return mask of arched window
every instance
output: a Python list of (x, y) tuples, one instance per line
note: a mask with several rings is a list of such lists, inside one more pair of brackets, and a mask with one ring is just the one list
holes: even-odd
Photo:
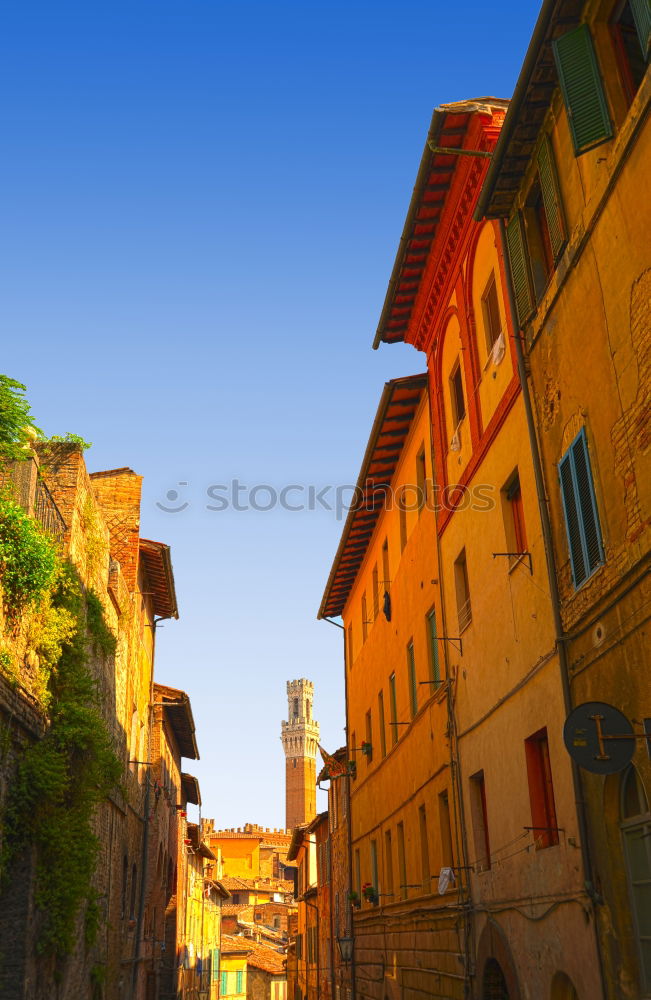
[(651, 988), (651, 815), (645, 790), (637, 771), (631, 764), (621, 777), (620, 824), (623, 840), (623, 847), (640, 961), (641, 988), (646, 992)]
[(502, 969), (497, 960), (493, 958), (489, 958), (485, 964), (482, 986), (482, 1000), (509, 1000), (509, 995), (504, 975)]
[(564, 972), (558, 971), (553, 977), (550, 996), (551, 1000), (578, 1000), (578, 994), (571, 980)]

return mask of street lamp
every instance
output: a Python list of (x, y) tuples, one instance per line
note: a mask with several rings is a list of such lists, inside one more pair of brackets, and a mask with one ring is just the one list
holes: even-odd
[(337, 942), (341, 958), (344, 963), (347, 964), (352, 961), (354, 941), (353, 937), (338, 937)]

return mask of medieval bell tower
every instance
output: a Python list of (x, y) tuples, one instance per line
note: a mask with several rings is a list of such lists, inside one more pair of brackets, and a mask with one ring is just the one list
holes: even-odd
[(313, 684), (305, 679), (287, 681), (288, 713), (287, 721), (283, 720), (281, 738), (286, 759), (286, 828), (291, 829), (309, 822), (316, 816), (316, 759), (319, 737), (319, 725), (314, 720), (312, 714), (313, 692)]

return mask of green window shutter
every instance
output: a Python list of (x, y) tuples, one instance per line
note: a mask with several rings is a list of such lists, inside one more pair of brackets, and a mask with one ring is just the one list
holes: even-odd
[(575, 151), (577, 155), (612, 137), (613, 133), (604, 91), (588, 26), (583, 24), (551, 42)]
[(516, 212), (509, 222), (506, 228), (506, 236), (510, 268), (514, 291), (519, 324), (523, 326), (533, 309), (533, 300), (522, 220), (520, 213)]
[(228, 989), (228, 975), (227, 971), (221, 971), (221, 981), (220, 992), (222, 997), (227, 995)]
[(437, 688), (440, 684), (441, 680), (437, 630), (436, 617), (435, 611), (432, 611), (428, 617), (430, 638), (431, 666), (432, 680), (436, 682)]
[(542, 196), (553, 256), (557, 259), (565, 241), (565, 227), (554, 158), (550, 142), (547, 136), (544, 137), (538, 153), (537, 160)]
[(220, 949), (212, 949), (212, 981), (216, 983), (219, 979), (220, 967)]
[(649, 44), (651, 40), (651, 5), (650, 0), (628, 0), (631, 10), (644, 57), (647, 57), (649, 49)]
[(583, 538), (587, 570), (590, 575), (604, 560), (604, 556), (597, 508), (586, 438), (583, 428), (572, 446), (572, 451), (579, 506), (583, 531)]
[(243, 974), (242, 970), (238, 970), (236, 974), (236, 993), (242, 993), (243, 989)]
[(579, 587), (604, 560), (604, 553), (585, 433), (583, 428), (561, 460), (559, 467), (559, 474), (574, 586)]

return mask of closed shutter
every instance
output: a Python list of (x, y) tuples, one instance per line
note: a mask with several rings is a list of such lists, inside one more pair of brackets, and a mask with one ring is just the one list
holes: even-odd
[(533, 310), (533, 301), (522, 221), (521, 214), (517, 211), (506, 227), (506, 236), (510, 268), (518, 317), (519, 324), (521, 328)]
[(236, 993), (241, 994), (243, 991), (243, 974), (242, 970), (238, 970), (236, 974)]
[(573, 579), (575, 587), (579, 587), (604, 560), (604, 555), (585, 433), (583, 428), (558, 465)]
[(629, 0), (629, 3), (640, 42), (643, 54), (646, 58), (648, 54), (649, 46), (651, 39), (651, 5), (648, 0)]
[(602, 83), (588, 25), (581, 25), (552, 42), (553, 51), (575, 151), (577, 155), (612, 137), (613, 133)]
[(544, 136), (537, 157), (538, 170), (545, 213), (553, 256), (556, 261), (565, 241), (565, 227), (556, 170), (552, 149), (548, 137)]

